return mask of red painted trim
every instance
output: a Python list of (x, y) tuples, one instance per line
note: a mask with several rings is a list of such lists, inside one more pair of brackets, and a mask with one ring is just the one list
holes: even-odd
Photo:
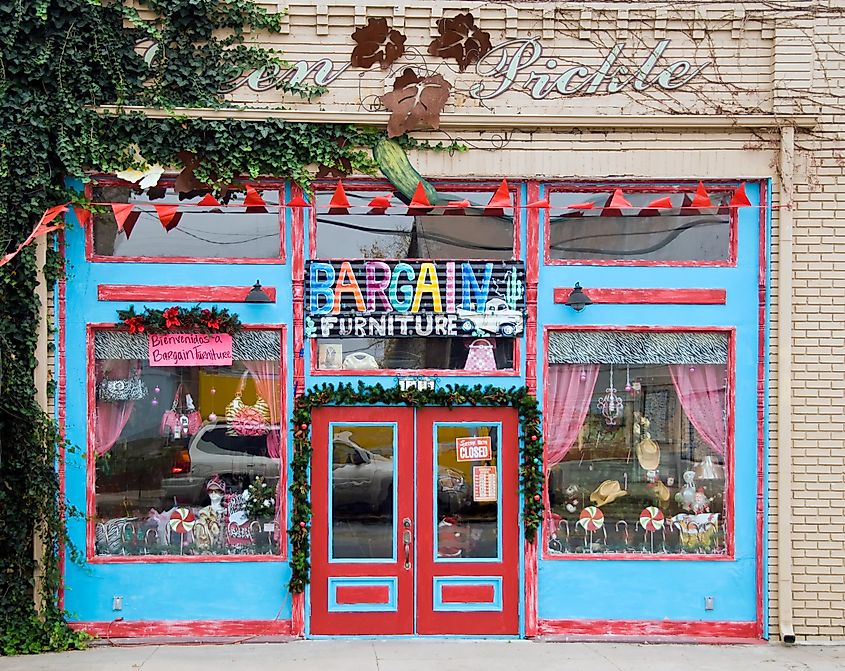
[(495, 590), (493, 585), (485, 584), (468, 585), (450, 584), (441, 584), (441, 601), (444, 603), (493, 603), (495, 598)]
[[(285, 243), (284, 206), (285, 182), (276, 179), (266, 180), (257, 179), (242, 183), (253, 186), (258, 190), (277, 190), (279, 194), (279, 205), (268, 205), (266, 209), (278, 208), (280, 231), (279, 245), (280, 243), (279, 256), (267, 258), (209, 257), (175, 257), (131, 256), (119, 257), (96, 254), (94, 250), (93, 226), (89, 226), (85, 232), (85, 261), (100, 263), (150, 263), (163, 264), (184, 263), (199, 264), (286, 264)], [(96, 181), (96, 186), (117, 186), (134, 187), (135, 185), (112, 176), (95, 174), (90, 176)], [(172, 188), (175, 184), (175, 175), (163, 176), (158, 185)], [(91, 201), (94, 186), (89, 182), (85, 188), (85, 196)], [(183, 208), (192, 204), (182, 204)]]
[[(737, 262), (738, 226), (738, 208), (729, 208), (729, 259), (708, 261), (676, 261), (613, 259), (590, 259), (556, 260), (551, 258), (550, 249), (550, 213), (554, 208), (544, 209), (544, 244), (543, 257), (545, 265), (557, 266), (587, 265), (592, 266), (659, 267), (735, 267)], [(680, 180), (672, 185), (659, 185), (637, 182), (609, 182), (601, 184), (580, 182), (570, 182), (556, 181), (546, 182), (547, 194), (549, 198), (554, 191), (573, 190), (588, 192), (605, 192), (618, 187), (634, 189), (639, 193), (670, 193), (687, 192), (694, 188), (698, 181)], [(707, 185), (709, 193), (735, 189), (739, 182), (729, 184)]]
[(174, 637), (248, 636), (252, 637), (267, 636), (292, 636), (291, 620), (249, 620), (137, 621), (125, 621), (69, 622), (69, 626), (74, 630), (85, 631), (94, 636), (102, 638)]
[(305, 613), (305, 593), (296, 593), (292, 595), (292, 608), (291, 631), (292, 635), (300, 638), (304, 637), (305, 633), (306, 618)]
[[(252, 287), (234, 286), (175, 286), (153, 285), (123, 285), (101, 284), (97, 287), (98, 301), (127, 301), (140, 300), (175, 303), (182, 302), (200, 303), (213, 302), (245, 302), (247, 295)], [(275, 303), (277, 292), (275, 287), (261, 285), (270, 298)]]
[(390, 595), (390, 589), (387, 585), (357, 586), (353, 586), (337, 585), (335, 591), (335, 599), (338, 604), (348, 605), (355, 604), (385, 604), (389, 603)]
[[(585, 554), (568, 553), (564, 554), (549, 554), (548, 549), (548, 529), (543, 527), (543, 560), (579, 560), (646, 560), (697, 561), (735, 561), (734, 524), (734, 482), (733, 478), (735, 445), (735, 431), (734, 427), (735, 409), (735, 386), (736, 374), (735, 367), (736, 327), (714, 326), (611, 326), (547, 325), (543, 331), (544, 351), (548, 351), (548, 336), (551, 331), (676, 332), (718, 332), (727, 333), (729, 341), (727, 362), (729, 385), (727, 404), (728, 436), (726, 463), (726, 485), (724, 510), (726, 545), (726, 554), (718, 555), (629, 553)], [(543, 398), (545, 403), (549, 397), (548, 380), (548, 357), (543, 361)], [(544, 430), (546, 432), (550, 418), (544, 414), (543, 419)], [(544, 455), (544, 473), (548, 474), (549, 470), (545, 452)]]
[[(95, 440), (95, 368), (94, 333), (98, 330), (116, 330), (115, 323), (87, 323), (86, 328), (86, 351), (87, 425), (86, 474), (86, 561), (91, 564), (181, 563), (260, 562), (278, 562), (287, 560), (287, 524), (280, 522), (287, 519), (287, 478), (288, 464), (287, 459), (288, 431), (281, 431), (280, 444), (280, 478), (279, 491), (283, 493), (285, 504), (280, 511), (280, 521), (279, 554), (247, 555), (153, 555), (121, 556), (97, 555), (95, 545), (96, 505), (96, 460), (94, 448)], [(287, 326), (276, 324), (250, 324), (241, 326), (245, 330), (277, 330), (280, 334), (282, 352), (279, 371), (280, 381), (280, 419), (287, 417)]]
[(543, 636), (606, 637), (617, 636), (642, 638), (687, 636), (696, 639), (734, 639), (739, 638), (750, 639), (758, 637), (756, 622), (676, 621), (663, 620), (653, 621), (604, 620), (539, 620), (539, 634)]
[[(309, 223), (312, 219), (312, 208), (305, 210), (298, 208), (291, 211), (292, 221), (291, 245), (292, 249), (292, 285), (293, 339), (293, 383), (295, 396), (303, 394), (305, 390), (305, 355), (304, 332), (304, 272), (305, 250), (305, 213), (308, 213)], [(291, 185), (291, 197), (302, 197), (304, 193), (299, 185)]]
[[(687, 288), (683, 289), (664, 289), (652, 288), (646, 289), (624, 288), (591, 288), (584, 288), (584, 292), (595, 304), (681, 304), (722, 305), (726, 304), (726, 289)], [(554, 288), (554, 303), (559, 304), (566, 304), (572, 288)]]
[[(527, 306), (525, 384), (532, 393), (536, 393), (536, 360), (537, 354), (536, 347), (537, 301), (539, 269), (539, 210), (527, 210), (526, 217), (526, 308)], [(537, 181), (529, 181), (526, 186), (528, 202), (534, 202), (539, 199), (540, 187)]]

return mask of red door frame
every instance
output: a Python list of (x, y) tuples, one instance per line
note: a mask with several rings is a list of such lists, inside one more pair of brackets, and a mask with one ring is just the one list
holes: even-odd
[[(517, 413), (511, 408), (422, 408), (388, 407), (357, 406), (316, 408), (312, 418), (314, 456), (312, 464), (312, 498), (314, 514), (312, 532), (311, 634), (316, 635), (407, 635), (412, 634), (519, 635), (519, 593), (518, 448)], [(329, 489), (331, 482), (329, 432), (330, 423), (396, 424), (395, 463), (395, 551), (393, 561), (329, 561)], [(436, 424), (495, 423), (502, 425), (499, 451), (500, 487), (500, 555), (498, 560), (434, 560), (436, 487), (435, 475), (434, 428)], [(408, 549), (410, 566), (406, 568), (405, 531), (410, 531), (412, 542)], [(412, 522), (409, 530), (402, 525), (407, 517)]]

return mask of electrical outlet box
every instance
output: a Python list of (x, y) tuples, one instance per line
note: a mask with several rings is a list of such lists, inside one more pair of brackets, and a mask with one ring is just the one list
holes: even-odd
[(113, 597), (113, 605), (112, 607), (114, 611), (121, 611), (122, 609), (122, 596), (118, 596), (116, 595), (114, 596)]
[(712, 596), (705, 596), (704, 600), (705, 604), (704, 608), (706, 611), (710, 611), (714, 610), (714, 597)]

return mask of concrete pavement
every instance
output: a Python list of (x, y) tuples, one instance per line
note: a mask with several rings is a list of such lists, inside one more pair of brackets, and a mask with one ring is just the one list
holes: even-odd
[(797, 646), (789, 648), (772, 644), (726, 646), (617, 643), (562, 643), (515, 640), (323, 640), (215, 645), (134, 645), (115, 647), (100, 645), (84, 651), (0, 659), (0, 671), (212, 671), (216, 669), (308, 671), (519, 671), (523, 669), (542, 671), (761, 671), (791, 670), (822, 671), (845, 669), (845, 646)]

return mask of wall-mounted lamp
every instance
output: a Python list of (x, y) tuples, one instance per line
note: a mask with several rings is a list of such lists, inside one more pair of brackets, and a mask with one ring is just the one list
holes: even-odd
[(584, 309), (587, 305), (591, 305), (592, 302), (587, 295), (583, 293), (580, 283), (576, 283), (572, 291), (571, 291), (565, 304), (578, 312)]
[(269, 295), (264, 290), (261, 285), (259, 280), (257, 280), (250, 290), (245, 299), (245, 302), (250, 303), (268, 303), (273, 302)]

